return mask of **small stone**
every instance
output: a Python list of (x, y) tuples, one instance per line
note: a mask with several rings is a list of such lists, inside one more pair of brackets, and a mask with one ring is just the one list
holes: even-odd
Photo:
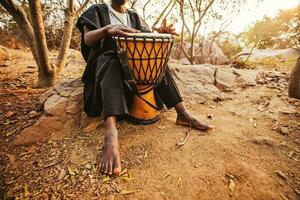
[(93, 169), (92, 168), (92, 167), (91, 163), (87, 163), (86, 165), (85, 163), (85, 168), (89, 170)]
[(40, 114), (34, 110), (29, 113), (29, 118), (34, 118), (38, 116)]
[(8, 111), (5, 115), (5, 117), (9, 118), (15, 115), (16, 113), (12, 111)]
[(229, 181), (229, 189), (231, 193), (234, 191), (235, 185), (234, 181), (231, 179)]
[(280, 127), (278, 131), (280, 132), (278, 133), (281, 133), (283, 135), (288, 135), (289, 133), (289, 128), (287, 127), (281, 126), (283, 127)]
[(284, 173), (280, 171), (276, 171), (275, 173), (281, 178), (285, 180), (287, 180), (287, 178)]
[(82, 129), (82, 132), (87, 133), (91, 132), (95, 130), (96, 130), (96, 129), (100, 124), (101, 123), (97, 120), (90, 122), (87, 126)]
[(296, 153), (294, 151), (290, 151), (289, 155), (288, 156), (289, 158), (293, 158), (291, 157)]
[(255, 137), (252, 141), (253, 143), (261, 145), (276, 146), (277, 144), (277, 142), (271, 138), (264, 136), (259, 136)]

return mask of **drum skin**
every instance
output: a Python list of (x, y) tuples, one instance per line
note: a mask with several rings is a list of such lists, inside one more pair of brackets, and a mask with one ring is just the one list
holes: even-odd
[(167, 65), (167, 63), (174, 40), (174, 36), (163, 34), (160, 38), (160, 34), (147, 35), (139, 34), (140, 35), (128, 36), (120, 36), (115, 37), (116, 42), (119, 48), (125, 49), (132, 74), (137, 83), (137, 88), (141, 98), (134, 94), (132, 105), (130, 109), (130, 115), (133, 122), (140, 124), (148, 124), (156, 122), (158, 119), (159, 112), (155, 109), (146, 103), (143, 99), (147, 100), (151, 104), (157, 108), (157, 105), (154, 96), (153, 88), (155, 84), (159, 83), (164, 75)]

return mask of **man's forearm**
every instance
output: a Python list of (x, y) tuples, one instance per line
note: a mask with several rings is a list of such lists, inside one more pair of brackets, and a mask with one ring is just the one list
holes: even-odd
[(94, 30), (89, 30), (85, 25), (84, 30), (84, 41), (87, 46), (92, 46), (96, 44), (96, 43), (101, 41), (102, 39), (108, 35), (108, 32), (109, 26), (106, 26), (102, 28)]

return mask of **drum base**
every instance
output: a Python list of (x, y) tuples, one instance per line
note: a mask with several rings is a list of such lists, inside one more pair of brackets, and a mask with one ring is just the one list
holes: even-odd
[(152, 124), (158, 121), (159, 121), (160, 117), (159, 116), (153, 117), (155, 118), (145, 120), (141, 119), (138, 119), (134, 117), (129, 115), (127, 119), (128, 119), (128, 121), (134, 124), (139, 125), (147, 125)]
[(152, 90), (147, 93), (142, 95), (143, 100), (139, 97), (135, 95), (133, 98), (133, 100), (132, 105), (130, 110), (129, 121), (130, 121), (136, 124), (148, 124), (155, 123), (159, 118), (159, 112), (146, 103), (143, 99), (147, 100), (149, 102), (154, 106), (156, 107), (157, 105), (154, 97), (154, 93), (153, 90)]

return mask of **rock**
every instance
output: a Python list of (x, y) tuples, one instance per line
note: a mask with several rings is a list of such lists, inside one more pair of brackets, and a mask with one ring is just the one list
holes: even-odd
[(0, 67), (7, 67), (11, 65), (12, 63), (9, 61), (3, 61), (1, 62), (0, 60), (1, 64), (0, 62)]
[(33, 144), (32, 143), (45, 141), (51, 137), (54, 134), (58, 132), (63, 131), (64, 123), (60, 119), (58, 116), (42, 116), (37, 122), (37, 123), (32, 126), (25, 129), (18, 135), (17, 135), (15, 140), (13, 144), (18, 145)]
[[(291, 48), (287, 49), (280, 49), (276, 50), (268, 49), (254, 49), (252, 52), (250, 57), (248, 58), (251, 60), (256, 60), (264, 58), (271, 58), (269, 57), (280, 58), (286, 60), (290, 58), (290, 56), (295, 56), (300, 55), (299, 51), (298, 51), (294, 49)], [(244, 54), (251, 51), (249, 48), (248, 50), (243, 50), (245, 51), (238, 53), (240, 54)], [(247, 55), (243, 56), (240, 56), (240, 58), (246, 58), (249, 56)]]
[(12, 111), (9, 111), (5, 113), (5, 117), (9, 118), (15, 115), (16, 113)]
[(181, 81), (186, 83), (199, 82), (203, 83), (204, 84), (214, 84), (215, 78), (214, 76), (215, 74), (216, 67), (212, 65), (206, 64), (204, 65), (193, 65), (183, 66), (179, 66), (173, 69), (178, 72), (178, 76), (179, 76)]
[(282, 126), (281, 128), (280, 126), (278, 130), (279, 132), (280, 133), (283, 135), (289, 135), (289, 128), (287, 127)]
[(273, 139), (266, 136), (259, 136), (255, 137), (252, 141), (253, 143), (262, 145), (275, 146), (279, 143), (278, 142), (274, 140)]
[(100, 120), (102, 119), (98, 118), (93, 118), (87, 125), (87, 126), (82, 129), (82, 132), (87, 133), (91, 132), (95, 130), (96, 130), (96, 129), (100, 124)]
[[(228, 59), (225, 55), (222, 50), (217, 44), (218, 43), (214, 43), (211, 45), (211, 42), (207, 40), (202, 41), (204, 42), (198, 43), (197, 42), (194, 44), (195, 58), (195, 64), (210, 63), (215, 65), (219, 65), (224, 64), (228, 61)], [(182, 48), (179, 44), (175, 44), (175, 45), (171, 53), (171, 58), (174, 59), (180, 60), (185, 57)], [(187, 50), (188, 51), (190, 50), (191, 46), (188, 42), (183, 42), (183, 48)], [(211, 46), (211, 50), (210, 49)]]
[(56, 93), (53, 89), (49, 89), (51, 90), (48, 90), (42, 94), (39, 98), (39, 102), (40, 104), (44, 104), (48, 98), (54, 94), (56, 94)]
[(85, 168), (89, 170), (93, 169), (92, 168), (92, 167), (91, 163), (87, 163), (86, 165), (85, 163)]
[(11, 52), (8, 48), (5, 47), (0, 45), (0, 61), (2, 61), (11, 60), (13, 56)]
[(7, 158), (8, 156), (9, 163), (9, 167), (12, 169), (16, 169), (17, 168), (16, 157), (14, 155), (10, 154), (6, 154)]
[(183, 58), (179, 60), (178, 59), (178, 63), (184, 65), (190, 65), (190, 63), (188, 59), (187, 58)]
[(67, 103), (68, 99), (57, 94), (55, 94), (48, 98), (44, 104), (44, 111), (49, 115), (62, 117), (66, 117), (66, 113), (65, 110)]
[(256, 81), (258, 77), (259, 73), (259, 71), (257, 70), (252, 70), (238, 69), (234, 69), (233, 73), (236, 75), (237, 75), (236, 83), (238, 87), (253, 86), (257, 85), (256, 84)]
[(216, 87), (221, 90), (227, 90), (233, 88), (235, 86), (236, 76), (233, 72), (234, 72), (232, 68), (217, 68), (216, 75)]
[(15, 145), (22, 145), (45, 141), (51, 138), (55, 139), (59, 139), (67, 136), (71, 134), (74, 130), (79, 129), (81, 124), (81, 120), (86, 120), (81, 116), (82, 106), (82, 92), (83, 90), (81, 81), (78, 79), (73, 80), (69, 80), (57, 86), (53, 89), (46, 92), (40, 97), (40, 103), (42, 103), (45, 112), (43, 116), (32, 126), (25, 129), (17, 136), (14, 142)]
[(281, 178), (285, 180), (287, 180), (287, 178), (284, 173), (278, 170), (274, 172)]
[(33, 110), (34, 111), (30, 111), (29, 114), (29, 118), (35, 118), (40, 115), (39, 114), (37, 111)]
[(67, 53), (67, 59), (70, 60), (82, 59), (82, 53), (79, 51), (75, 49), (69, 49)]
[(181, 94), (187, 94), (190, 98), (194, 98), (197, 99), (197, 102), (200, 101), (204, 102), (209, 99), (215, 99), (220, 97), (221, 95), (219, 89), (214, 85), (215, 79), (215, 75), (216, 67), (208, 64), (204, 64), (206, 65), (196, 65), (180, 66), (176, 66), (176, 68), (172, 68), (176, 71), (177, 75), (180, 79), (176, 81), (180, 90)]
[(229, 189), (231, 193), (233, 193), (235, 186), (235, 184), (233, 180), (231, 178), (229, 181)]

